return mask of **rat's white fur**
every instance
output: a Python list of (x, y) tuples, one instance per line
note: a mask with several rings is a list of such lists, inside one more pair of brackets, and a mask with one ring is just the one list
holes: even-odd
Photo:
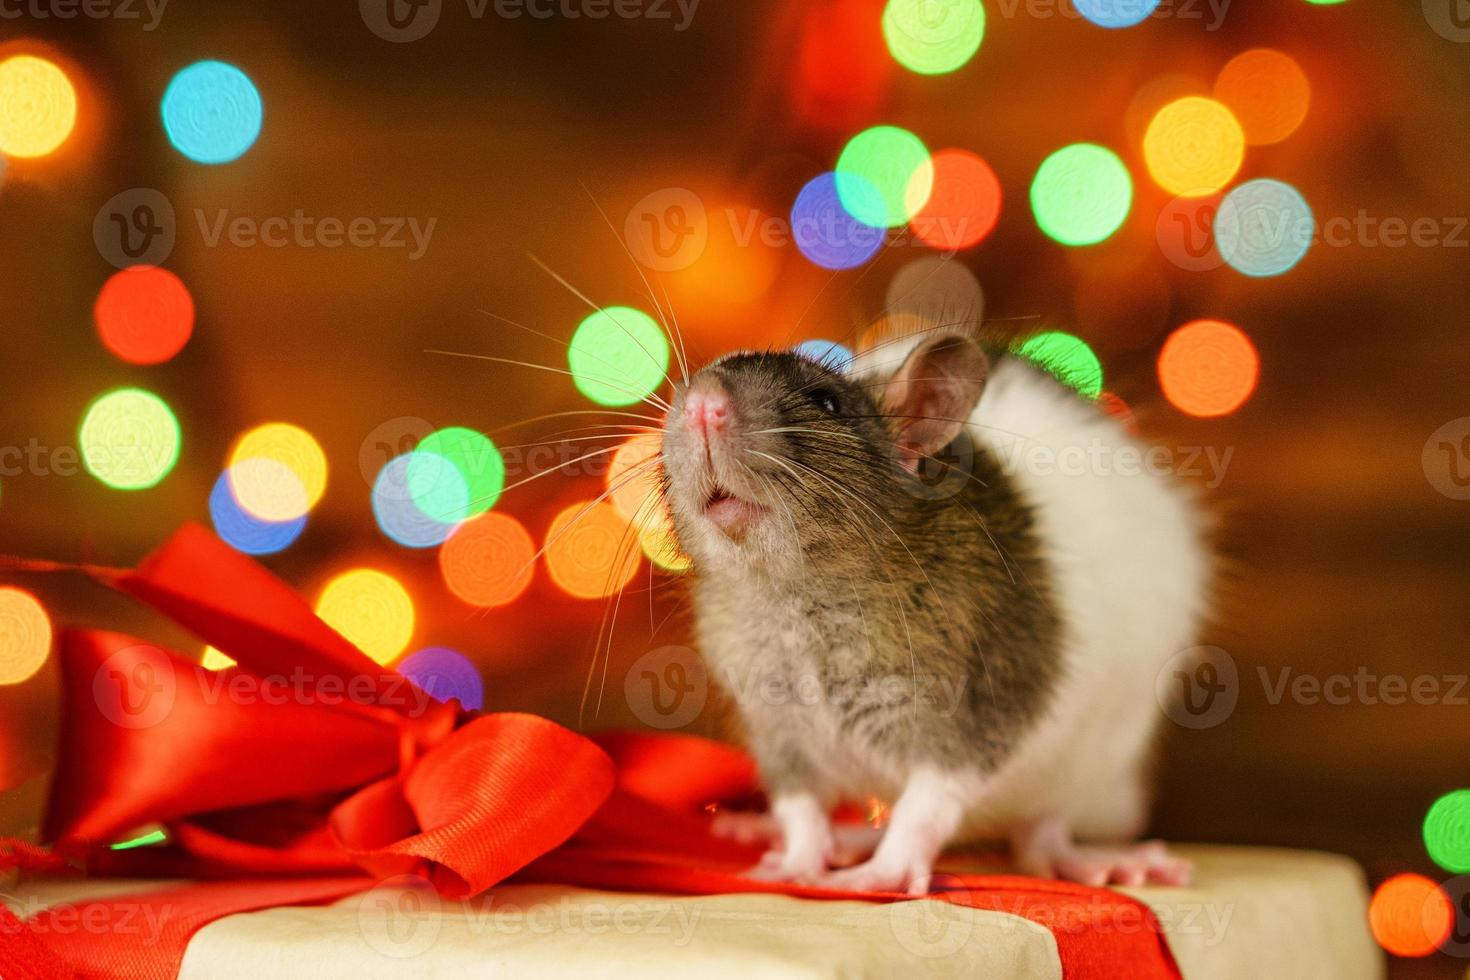
[(1052, 709), (988, 786), (984, 801), (967, 826), (972, 835), (1001, 836), (1046, 818), (1061, 818), (1076, 837), (1126, 840), (1141, 832), (1147, 813), (1147, 762), (1161, 710), (1155, 694), (1158, 674), (1175, 654), (1191, 646), (1205, 609), (1210, 565), (1199, 515), (1188, 491), (1170, 476), (1146, 470), (1147, 448), (1131, 437), (1120, 422), (1079, 399), (1027, 363), (1007, 358), (996, 365), (969, 423), (972, 436), (1000, 458), (1023, 498), (1032, 506), (1064, 632), (1064, 670)]

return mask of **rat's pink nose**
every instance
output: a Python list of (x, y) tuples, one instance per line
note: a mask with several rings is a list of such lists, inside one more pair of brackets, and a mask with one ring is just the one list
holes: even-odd
[(706, 438), (725, 429), (729, 421), (731, 413), (731, 404), (729, 396), (725, 391), (715, 388), (700, 388), (689, 392), (685, 400), (684, 411), (686, 424)]

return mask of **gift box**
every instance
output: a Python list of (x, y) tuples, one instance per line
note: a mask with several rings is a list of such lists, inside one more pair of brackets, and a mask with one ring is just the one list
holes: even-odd
[[(614, 733), (588, 737), (529, 714), (475, 712), (434, 700), (397, 673), (378, 666), (315, 616), (289, 588), (199, 527), (188, 526), (134, 570), (87, 569), (98, 581), (142, 600), (234, 658), (239, 665), (216, 673), (146, 641), (105, 631), (72, 630), (61, 639), (63, 734), (44, 828), (46, 850), (18, 840), (0, 848), (0, 862), (28, 872), (6, 895), (0, 977), (381, 976), (465, 974), (645, 976), (676, 972), (786, 976), (887, 976), (916, 968), (935, 976), (1096, 977), (1379, 976), (1383, 967), (1367, 928), (1365, 884), (1349, 861), (1324, 855), (1222, 848), (1192, 849), (1200, 878), (1196, 888), (1103, 889), (1016, 876), (993, 862), (956, 859), (944, 865), (929, 896), (840, 892), (747, 878), (760, 849), (712, 835), (712, 814), (760, 799), (752, 762), (730, 746), (690, 736)], [(161, 827), (140, 846), (118, 847), (143, 827)]]

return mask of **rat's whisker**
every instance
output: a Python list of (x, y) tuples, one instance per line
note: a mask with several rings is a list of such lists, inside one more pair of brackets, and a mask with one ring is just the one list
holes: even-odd
[(661, 372), (664, 381), (672, 384), (672, 379), (668, 376), (667, 370), (646, 346), (629, 330), (603, 307), (597, 304), (573, 286), (563, 277), (532, 253), (526, 252), (527, 256), (540, 268), (575, 296), (583, 301), (595, 312), (607, 315)]
[[(689, 377), (687, 358), (683, 351), (682, 332), (678, 332), (678, 325), (675, 317), (672, 330), (669, 320), (658, 300), (654, 295), (652, 286), (641, 264), (633, 254), (623, 236), (619, 233), (602, 207), (585, 183), (579, 179), (578, 182), (604, 222), (631, 262), (643, 283), (648, 296), (666, 333), (671, 341), (681, 373), (682, 380), (687, 384)], [(672, 315), (672, 305), (669, 303), (669, 314)]]
[(658, 417), (629, 412), (606, 410), (585, 409), (550, 413), (531, 417), (486, 430), (485, 435), (493, 435), (538, 422), (564, 417), (587, 415), (624, 417), (642, 420), (648, 422), (660, 432), (664, 420)]
[[(437, 349), (426, 349), (425, 353), (466, 358), (507, 364), (535, 369), (576, 378), (572, 371), (532, 362), (468, 352), (462, 352)], [(615, 381), (598, 378), (593, 378), (598, 383), (632, 396), (637, 396), (639, 401), (645, 402), (651, 406), (665, 412), (670, 410), (669, 404), (655, 394), (640, 396), (634, 391), (625, 387), (620, 387)]]
[[(791, 472), (800, 482), (804, 482), (787, 463), (793, 464), (838, 492), (838, 501), (856, 521), (857, 516), (842, 498), (847, 497), (863, 506), (888, 529), (898, 543), (907, 551), (912, 562), (929, 583), (932, 591), (933, 584), (925, 571), (902, 539), (887, 521), (882, 519), (863, 499), (825, 475), (795, 460), (784, 460), (771, 454), (750, 450), (754, 454), (776, 463)], [(896, 583), (875, 543), (869, 541), (877, 559), (875, 563), (887, 579), (893, 594), (894, 607), (898, 612), (904, 628), (907, 644), (910, 667), (914, 710), (917, 711), (918, 680), (917, 660), (913, 647), (912, 633), (904, 605)]]
[[(579, 727), (585, 720), (585, 714), (593, 677), (597, 672), (597, 663), (600, 658), (604, 635), (606, 635), (608, 647), (604, 660), (603, 679), (593, 717), (599, 716), (608, 665), (611, 659), (612, 627), (607, 617), (610, 605), (614, 624), (625, 587), (617, 589), (617, 603), (605, 602), (603, 620), (600, 626), (579, 708)], [(585, 517), (596, 505), (641, 477), (648, 469), (661, 463), (663, 458), (659, 455), (630, 468), (629, 472), (616, 481), (599, 497), (589, 502), (559, 531), (551, 537), (532, 560), (533, 562)], [(608, 572), (608, 583), (612, 582), (616, 571), (628, 557), (622, 546), (628, 535), (625, 529)], [(635, 548), (639, 540), (636, 536), (632, 541)]]
[[(850, 489), (842, 485), (825, 474), (799, 461), (791, 460), (793, 464), (801, 468), (839, 493), (847, 496), (864, 507), (873, 518), (883, 525), (907, 555), (914, 567), (924, 578), (934, 596), (942, 596), (929, 575), (897, 530), (868, 503)], [(980, 658), (992, 699), (996, 699), (993, 682), (990, 676), (984, 655), (981, 650)], [(997, 626), (985, 611), (977, 605), (976, 610), (992, 627)], [(941, 597), (940, 602), (952, 622), (960, 622), (948, 613), (947, 605)], [(915, 694), (917, 695), (917, 671), (914, 665)], [(911, 648), (911, 666), (913, 661)], [(768, 457), (775, 461), (775, 457)]]

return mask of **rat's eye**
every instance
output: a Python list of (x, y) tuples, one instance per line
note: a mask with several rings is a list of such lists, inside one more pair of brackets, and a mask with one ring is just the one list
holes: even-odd
[(807, 396), (812, 404), (829, 414), (834, 415), (838, 414), (838, 403), (836, 395), (829, 389), (819, 387), (808, 391)]

